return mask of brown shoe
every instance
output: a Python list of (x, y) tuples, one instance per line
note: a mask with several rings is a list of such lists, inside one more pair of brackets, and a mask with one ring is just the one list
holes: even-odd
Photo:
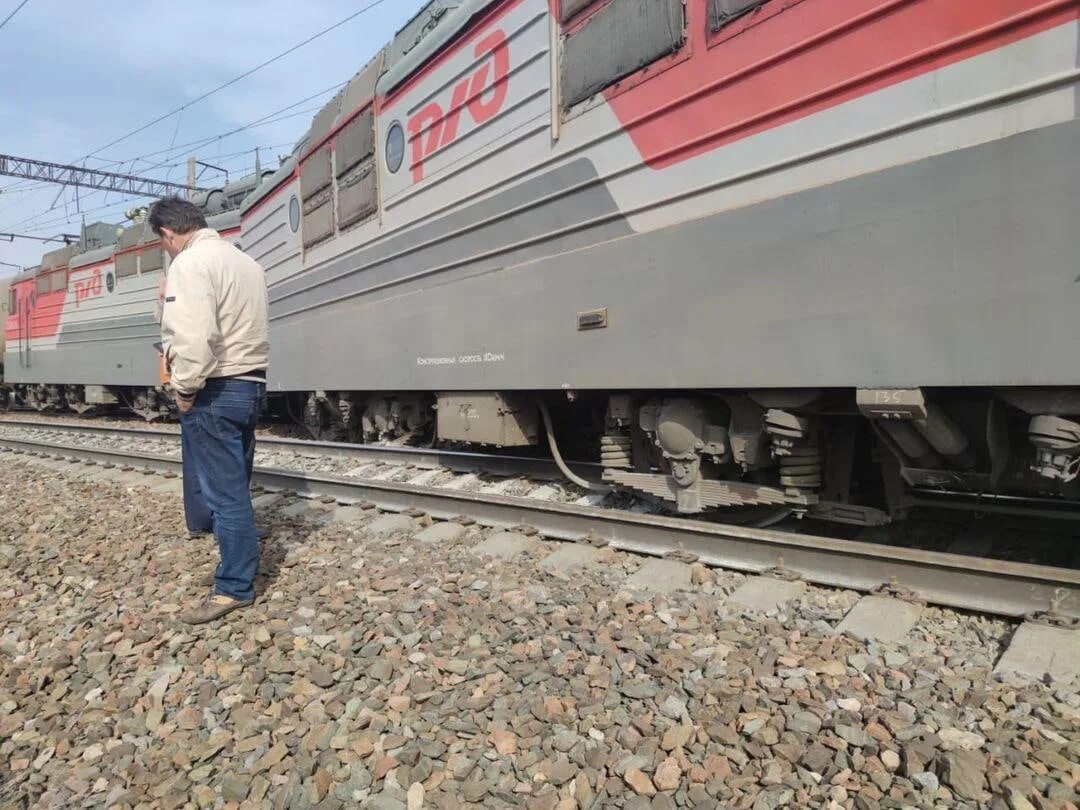
[(237, 609), (251, 605), (254, 600), (239, 600), (220, 594), (212, 594), (193, 605), (180, 616), (181, 621), (190, 624), (203, 624), (217, 619)]

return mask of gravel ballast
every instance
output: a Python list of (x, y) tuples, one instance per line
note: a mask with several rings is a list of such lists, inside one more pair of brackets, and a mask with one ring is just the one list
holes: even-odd
[(332, 808), (507, 807), (553, 808), (788, 807), (1072, 807), (1080, 774), (1080, 699), (1076, 683), (994, 678), (991, 673), (1015, 626), (1007, 621), (926, 608), (912, 631), (895, 643), (863, 642), (834, 629), (860, 595), (812, 587), (770, 614), (746, 614), (723, 601), (746, 577), (693, 566), (689, 589), (660, 595), (627, 587), (644, 559), (605, 549), (571, 573), (539, 563), (561, 545), (531, 537), (514, 557), (480, 555), (474, 550), (497, 533), (467, 524), (434, 543), (413, 539), (430, 527), (422, 516), (384, 532), (376, 512), (319, 504), (302, 511), (279, 499), (259, 517), (270, 526), (255, 606), (205, 628), (185, 627), (176, 617), (187, 600), (200, 596), (217, 557), (212, 541), (186, 539), (178, 496), (146, 489), (164, 480), (4, 456), (0, 476), (0, 807)]

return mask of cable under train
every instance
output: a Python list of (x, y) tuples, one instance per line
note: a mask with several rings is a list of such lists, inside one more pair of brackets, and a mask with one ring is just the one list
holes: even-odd
[[(1080, 508), (1080, 0), (433, 0), (321, 110), (280, 169), (200, 198), (212, 221), (266, 268), (271, 301), (270, 392), (317, 435), (366, 442), (403, 440), (527, 449), (557, 435), (563, 452), (600, 463), (607, 485), (658, 500), (676, 513), (767, 516), (784, 513), (862, 525), (884, 524), (923, 504), (1077, 517)], [(115, 226), (93, 226), (81, 244), (53, 252), (11, 284), (4, 370), (18, 404), (41, 409), (126, 406), (147, 416), (168, 412), (155, 351), (157, 291), (168, 263), (152, 234), (138, 222), (115, 237)]]

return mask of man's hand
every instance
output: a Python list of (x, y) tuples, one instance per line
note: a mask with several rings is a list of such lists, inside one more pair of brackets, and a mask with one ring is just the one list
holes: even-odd
[(195, 402), (195, 396), (186, 397), (178, 392), (174, 392), (174, 397), (175, 403), (180, 413), (185, 414), (189, 412), (193, 407)]

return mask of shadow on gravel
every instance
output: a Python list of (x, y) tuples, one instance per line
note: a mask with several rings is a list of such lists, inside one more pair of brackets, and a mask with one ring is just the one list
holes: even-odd
[(275, 528), (268, 537), (260, 541), (260, 564), (255, 580), (256, 595), (269, 592), (279, 576), (284, 565), (287, 549), (284, 543), (285, 539), (291, 537), (290, 532)]

